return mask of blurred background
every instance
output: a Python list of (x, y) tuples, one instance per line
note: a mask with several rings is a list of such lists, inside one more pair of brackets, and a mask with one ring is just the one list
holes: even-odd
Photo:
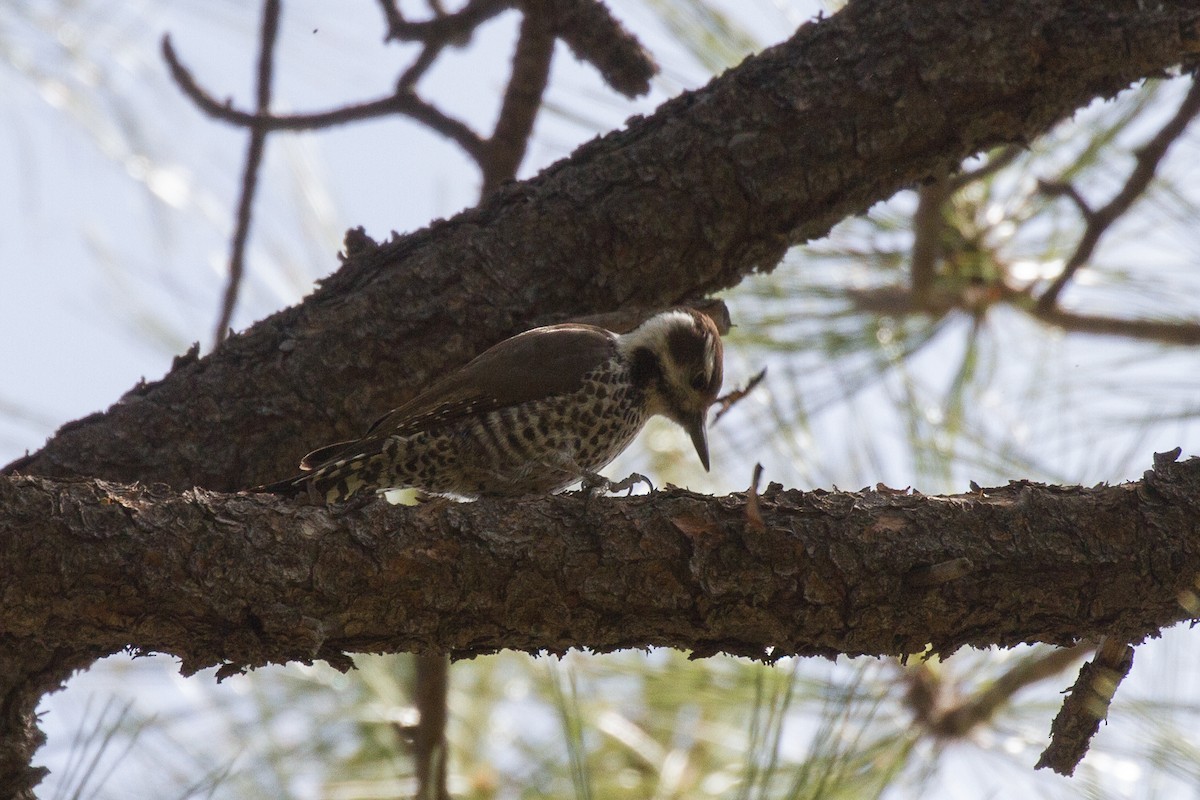
[[(1195, 236), (1200, 184), (1191, 78), (1155, 79), (1081, 111), (1026, 148), (1003, 148), (968, 161), (960, 173), (889, 199), (725, 294), (736, 326), (727, 341), (727, 388), (768, 367), (767, 380), (712, 429), (713, 473), (703, 474), (684, 434), (668, 423), (653, 424), (607, 474), (642, 473), (702, 492), (744, 491), (758, 462), (766, 479), (795, 488), (889, 486), (942, 494), (1019, 478), (1080, 485), (1138, 479), (1156, 450), (1194, 452), (1200, 401), (1194, 344), (1200, 340), (1200, 247)], [(693, 662), (669, 650), (537, 659), (509, 653), (456, 664), (451, 671), (448, 770), (451, 795), (472, 798), (853, 798), (1200, 797), (1200, 652), (1195, 635), (1176, 629), (1138, 649), (1134, 669), (1073, 780), (1032, 770), (1065, 691), (1088, 651), (1033, 647), (932, 659), (783, 660), (770, 667), (722, 656)], [(157, 379), (194, 340), (211, 350), (223, 306), (248, 134), (204, 115), (173, 83), (159, 47), (165, 33), (202, 87), (252, 110), (261, 8), (227, 0), (11, 0), (0, 7), (0, 452), (0, 464), (35, 449), (63, 423), (109, 406), (141, 378)], [(413, 793), (411, 658), (363, 656), (346, 676), (324, 666), (263, 669), (216, 685), (212, 670), (184, 680), (170, 657), (117, 657), (100, 663), (44, 702), (43, 798), (385, 798)], [(376, 239), (422, 227), (478, 202), (480, 171), (452, 142), (414, 121), (394, 116), (312, 132), (272, 134), (266, 142), (233, 329), (300, 300), (335, 265), (345, 229), (361, 225)], [(736, 64), (837, 5), (787, 0), (609, 0), (611, 9), (660, 64), (649, 95), (629, 101), (559, 45), (520, 177), (531, 175), (587, 140)], [(378, 3), (292, 0), (284, 4), (275, 56), (272, 109), (279, 113), (317, 110), (388, 95), (418, 48), (390, 41)], [(506, 10), (445, 50), (417, 85), (422, 97), (478, 131), (490, 131), (500, 107), (520, 15)], [(416, 19), (437, 3), (400, 3)]]

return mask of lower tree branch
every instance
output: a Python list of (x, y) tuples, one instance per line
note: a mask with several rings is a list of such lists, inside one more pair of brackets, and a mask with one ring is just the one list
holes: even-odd
[[(433, 502), (409, 509), (378, 502), (326, 508), (303, 506), (269, 495), (235, 495), (22, 476), (0, 476), (0, 632), (74, 652), (112, 653), (129, 646), (177, 655), (186, 674), (208, 666), (253, 667), (292, 660), (342, 659), (342, 652), (447, 652), (464, 657), (506, 649), (561, 652), (576, 646), (601, 651), (658, 645), (708, 654), (720, 651), (766, 659), (787, 655), (891, 655), (1039, 641), (1064, 645), (1108, 635), (1132, 643), (1188, 615), (1178, 599), (1200, 571), (1200, 459), (1160, 465), (1140, 482), (1090, 488), (1048, 486), (1026, 482), (951, 497), (881, 492), (783, 491), (776, 483), (757, 497), (758, 523), (748, 532), (744, 494), (715, 498), (674, 490), (625, 499), (562, 495), (517, 501)], [(932, 583), (921, 579), (931, 565), (954, 561), (971, 565), (959, 578)]]
[[(461, 504), (441, 501), (410, 508), (375, 502), (331, 508), (295, 505), (270, 495), (234, 495), (29, 477), (0, 476), (0, 661), (6, 665), (0, 785), (32, 779), (25, 759), (37, 742), (30, 716), (39, 696), (90, 660), (127, 649), (175, 654), (185, 675), (218, 664), (220, 676), (271, 663), (323, 659), (348, 669), (348, 652), (446, 652), (461, 658), (508, 648), (530, 652), (668, 646), (704, 656), (722, 651), (769, 661), (785, 655), (951, 653), (960, 647), (1042, 642), (1065, 645), (1106, 635), (1133, 644), (1190, 615), (1178, 600), (1200, 572), (1200, 458), (1178, 463), (1164, 457), (1141, 481), (1116, 486), (1056, 487), (1023, 482), (946, 498), (877, 490), (855, 493), (786, 491), (774, 484), (757, 497), (752, 520), (745, 494), (711, 498), (676, 490), (627, 499), (562, 496)], [(930, 566), (952, 561), (972, 568), (950, 581), (924, 581)]]

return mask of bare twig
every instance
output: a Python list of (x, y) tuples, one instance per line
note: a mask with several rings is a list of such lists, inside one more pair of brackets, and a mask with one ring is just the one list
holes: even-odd
[(1034, 317), (1067, 331), (1103, 335), (1119, 336), (1124, 338), (1178, 345), (1200, 345), (1200, 323), (1181, 321), (1134, 319), (1126, 319), (1069, 312), (1055, 307), (1044, 311), (1039, 308), (1033, 309)]
[(1086, 223), (1092, 223), (1096, 216), (1096, 212), (1082, 196), (1074, 185), (1064, 182), (1044, 180), (1038, 180), (1038, 187), (1041, 192), (1049, 196), (1064, 196), (1071, 200)]
[(427, 43), (436, 42), (444, 43), (457, 39), (467, 39), (476, 27), (513, 5), (512, 0), (473, 0), (454, 14), (437, 14), (428, 20), (414, 21), (407, 20), (399, 11), (394, 0), (379, 0), (388, 26), (387, 40), (418, 41)]
[(1070, 776), (1088, 751), (1091, 740), (1105, 718), (1115, 692), (1132, 667), (1134, 651), (1133, 647), (1123, 642), (1105, 638), (1093, 660), (1083, 665), (1076, 681), (1051, 727), (1051, 741), (1040, 757), (1034, 768), (1049, 768), (1062, 775)]
[(1176, 113), (1152, 139), (1136, 151), (1136, 163), (1124, 186), (1105, 206), (1088, 213), (1089, 206), (1075, 190), (1052, 182), (1043, 186), (1050, 186), (1051, 193), (1064, 194), (1070, 197), (1083, 213), (1086, 224), (1084, 232), (1075, 250), (1067, 262), (1062, 272), (1038, 298), (1037, 305), (1038, 312), (1047, 312), (1055, 307), (1060, 294), (1081, 267), (1089, 261), (1100, 240), (1114, 222), (1127, 211), (1149, 186), (1162, 159), (1172, 143), (1179, 138), (1200, 111), (1200, 84), (1193, 79), (1193, 84)]
[(512, 71), (495, 128), (482, 158), (477, 158), (483, 177), (481, 195), (485, 196), (505, 181), (513, 179), (525, 154), (536, 116), (547, 84), (554, 47), (555, 35), (549, 16), (540, 3), (530, 0), (526, 6), (513, 59)]
[(432, 65), (445, 47), (444, 42), (431, 42), (425, 44), (421, 52), (411, 65), (403, 72), (397, 83), (397, 94), (410, 94), (419, 80)]
[(951, 192), (955, 192), (974, 182), (987, 178), (1010, 164), (1026, 149), (1022, 145), (1010, 144), (1002, 147), (984, 164), (975, 169), (965, 171), (951, 176), (947, 179)]
[(454, 14), (435, 14), (430, 20), (408, 21), (398, 10), (394, 0), (380, 0), (389, 31), (388, 39), (415, 41), (440, 47), (448, 43), (465, 42), (479, 25), (508, 8), (517, 5), (523, 6), (527, 16), (538, 8), (549, 17), (556, 34), (569, 46), (576, 57), (593, 65), (611, 88), (629, 97), (638, 96), (648, 91), (650, 78), (657, 72), (657, 65), (634, 35), (625, 29), (604, 4), (595, 0), (474, 0)]
[[(1043, 311), (1032, 305), (1027, 311), (1035, 318), (1068, 332), (1104, 335), (1175, 345), (1200, 345), (1200, 323), (1183, 321), (1132, 319), (1077, 313), (1054, 308)], [(881, 287), (873, 289), (847, 290), (847, 297), (859, 311), (898, 316), (919, 313), (946, 313), (956, 306), (951, 295), (933, 296), (933, 302), (918, 303), (911, 290), (903, 287)], [(1027, 306), (1027, 295), (1016, 291), (1005, 299), (1019, 307)]]
[[(214, 347), (220, 345), (226, 338), (237, 301), (244, 272), (245, 251), (249, 235), (254, 198), (268, 130), (255, 124), (251, 129), (243, 171), (242, 187), (238, 205), (234, 235), (231, 244), (228, 280), (219, 317), (214, 335)], [(261, 25), (260, 44), (256, 88), (256, 107), (259, 115), (269, 114), (274, 49), (277, 38), (281, 8), (280, 0), (265, 0)]]
[(323, 112), (291, 115), (257, 114), (235, 109), (229, 101), (221, 103), (200, 87), (193, 76), (179, 60), (168, 36), (164, 36), (162, 50), (173, 77), (183, 92), (211, 117), (235, 125), (269, 131), (282, 130), (310, 130), (398, 113), (408, 116), (421, 122), (455, 142), (474, 159), (482, 153), (483, 143), (479, 136), (463, 123), (448, 116), (413, 93), (402, 92), (386, 97)]
[(949, 693), (942, 690), (937, 678), (926, 666), (906, 675), (911, 681), (907, 698), (918, 720), (934, 735), (943, 738), (960, 738), (978, 726), (987, 722), (1021, 689), (1057, 675), (1087, 655), (1096, 646), (1091, 642), (1085, 642), (1072, 647), (1054, 648), (1022, 658), (984, 689), (964, 699), (945, 706), (942, 699)]
[(749, 380), (745, 386), (735, 390), (717, 399), (714, 403), (718, 408), (713, 420), (713, 425), (737, 403), (741, 401), (763, 381), (768, 369), (765, 367)]

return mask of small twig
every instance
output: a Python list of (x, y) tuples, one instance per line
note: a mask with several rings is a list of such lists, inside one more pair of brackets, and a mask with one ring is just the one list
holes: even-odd
[[(1035, 318), (1069, 332), (1105, 335), (1176, 345), (1200, 345), (1200, 322), (1130, 319), (1077, 313), (1054, 308), (1043, 311), (1034, 306), (1027, 309)], [(861, 290), (848, 290), (846, 294), (858, 311), (900, 316), (922, 312), (946, 313), (956, 306), (947, 298), (938, 298), (938, 306), (918, 305), (910, 289), (895, 286)], [(1014, 292), (1007, 298), (1019, 307), (1026, 307), (1025, 294)]]
[(1176, 345), (1200, 345), (1200, 324), (1193, 322), (1126, 319), (1070, 312), (1055, 307), (1044, 311), (1039, 308), (1033, 310), (1034, 317), (1067, 331), (1113, 336)]
[(1094, 644), (1086, 642), (1071, 647), (1053, 648), (1040, 653), (1033, 653), (1020, 659), (983, 690), (948, 706), (943, 706), (938, 699), (948, 693), (941, 690), (926, 668), (919, 670), (912, 676), (913, 684), (907, 697), (917, 717), (934, 735), (945, 738), (960, 738), (978, 726), (987, 722), (1020, 690), (1058, 674), (1078, 661), (1094, 648)]
[(425, 44), (417, 58), (401, 75), (397, 82), (397, 94), (404, 94), (411, 93), (419, 80), (428, 70), (436, 60), (445, 46), (444, 42), (433, 42)]
[(1070, 776), (1088, 751), (1091, 741), (1105, 717), (1114, 695), (1121, 681), (1128, 675), (1133, 663), (1134, 647), (1105, 637), (1092, 661), (1084, 664), (1075, 683), (1051, 726), (1051, 740), (1035, 765), (1036, 769), (1049, 768), (1063, 776)]
[(444, 43), (456, 38), (468, 38), (475, 28), (513, 5), (512, 0), (473, 0), (454, 14), (435, 14), (431, 19), (419, 21), (408, 21), (399, 11), (394, 0), (379, 0), (388, 28), (387, 40), (434, 42)]
[(164, 36), (162, 47), (163, 54), (173, 77), (183, 92), (211, 117), (238, 126), (269, 131), (284, 130), (310, 130), (398, 113), (408, 116), (421, 122), (455, 142), (474, 159), (483, 152), (484, 143), (478, 135), (463, 123), (446, 115), (411, 92), (402, 92), (386, 97), (323, 112), (289, 115), (257, 114), (235, 109), (230, 101), (221, 103), (200, 87), (190, 72), (180, 62), (168, 36)]
[(1135, 152), (1136, 163), (1124, 186), (1106, 205), (1093, 211), (1090, 216), (1084, 211), (1090, 207), (1075, 190), (1050, 181), (1051, 193), (1066, 194), (1083, 211), (1086, 224), (1083, 235), (1060, 275), (1050, 284), (1037, 301), (1038, 311), (1045, 312), (1055, 307), (1060, 294), (1081, 267), (1089, 261), (1100, 240), (1114, 222), (1123, 215), (1145, 191), (1154, 177), (1158, 166), (1171, 144), (1181, 136), (1194, 117), (1200, 113), (1200, 82), (1193, 80), (1192, 86), (1176, 113), (1152, 139)]
[[(220, 345), (227, 336), (243, 278), (245, 251), (249, 235), (254, 198), (268, 130), (258, 125), (251, 127), (243, 173), (242, 187), (238, 205), (234, 235), (232, 240), (229, 264), (229, 276), (214, 336), (214, 347)], [(259, 115), (269, 114), (274, 49), (277, 38), (281, 8), (281, 0), (265, 0), (261, 25), (260, 44), (256, 88), (256, 106)]]
[(742, 400), (763, 381), (768, 369), (764, 367), (760, 372), (753, 376), (745, 386), (718, 398), (714, 403), (718, 408), (713, 420), (714, 425), (734, 405)]
[(542, 104), (542, 98), (547, 86), (554, 48), (555, 32), (549, 17), (538, 2), (529, 1), (526, 6), (513, 59), (511, 76), (506, 89), (495, 128), (482, 157), (476, 159), (482, 173), (481, 195), (485, 196), (505, 181), (513, 179), (526, 152), (536, 116)]
[(763, 471), (762, 463), (756, 463), (752, 476), (752, 480), (747, 492), (745, 511), (747, 526), (752, 532), (763, 532), (766, 527), (762, 515), (759, 500), (758, 488), (761, 482)]
[(1096, 212), (1082, 196), (1074, 185), (1069, 183), (1044, 180), (1037, 181), (1039, 191), (1050, 197), (1064, 196), (1072, 201), (1083, 218), (1087, 223), (1092, 223), (1096, 216)]

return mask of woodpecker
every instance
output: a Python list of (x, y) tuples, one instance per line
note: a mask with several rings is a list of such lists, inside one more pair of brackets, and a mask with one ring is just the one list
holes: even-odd
[(307, 455), (301, 463), (302, 474), (258, 489), (281, 494), (304, 495), (332, 504), (364, 492), (409, 487), (435, 494), (470, 498), (550, 493), (582, 480), (589, 486), (608, 484), (595, 473), (624, 451), (651, 415), (664, 415), (687, 430), (704, 469), (710, 469), (705, 417), (723, 384), (723, 348), (717, 327), (708, 316), (689, 308), (675, 308), (652, 316), (631, 332), (618, 334), (593, 325), (568, 323), (532, 329), (499, 343), (407, 403), (384, 415), (358, 440), (328, 445)]

